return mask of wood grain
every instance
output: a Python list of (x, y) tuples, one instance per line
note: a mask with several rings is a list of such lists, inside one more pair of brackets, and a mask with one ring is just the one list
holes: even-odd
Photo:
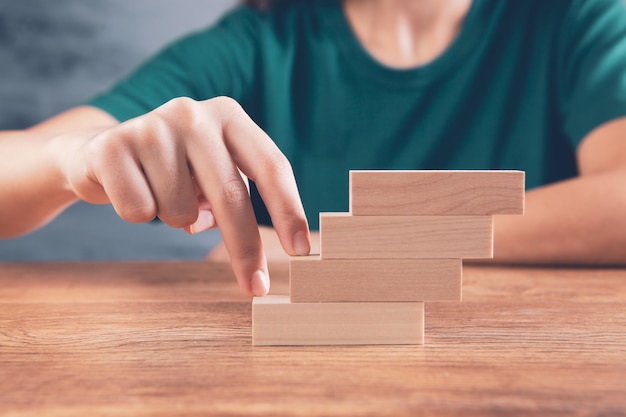
[[(395, 346), (252, 347), (251, 342), (251, 300), (241, 296), (228, 264), (168, 263), (0, 264), (0, 415), (24, 417), (75, 416), (355, 416), (626, 416), (626, 269), (513, 268), (465, 266), (463, 303), (426, 303), (425, 346)], [(272, 266), (272, 291), (287, 292), (288, 274), (287, 264)]]
[(493, 218), (489, 216), (352, 216), (347, 213), (320, 213), (320, 254), (323, 259), (374, 259), (405, 258), (418, 259), (489, 258), (493, 257)]
[(277, 345), (289, 346), (336, 345), (389, 345), (424, 344), (424, 304), (420, 302), (300, 303), (291, 303), (288, 295), (271, 295), (254, 299), (252, 305), (252, 322), (253, 344), (258, 346)]
[(525, 173), (521, 171), (494, 170), (490, 171), (444, 171), (350, 171), (350, 209), (352, 214), (356, 216), (396, 215), (400, 216), (423, 215), (473, 215), (524, 214), (524, 191)]
[(458, 259), (356, 259), (322, 260), (318, 254), (306, 257), (291, 257), (290, 262), (290, 296), (292, 302), (339, 302), (448, 301), (461, 301), (462, 279), (462, 261)]

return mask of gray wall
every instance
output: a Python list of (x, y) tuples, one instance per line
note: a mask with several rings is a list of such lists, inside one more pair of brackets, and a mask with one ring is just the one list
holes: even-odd
[(207, 26), (234, 4), (232, 0), (12, 0), (0, 0), (0, 129), (22, 128), (82, 102), (111, 84), (168, 42), (190, 31)]
[[(0, 130), (23, 128), (83, 102), (110, 85), (167, 43), (183, 34), (209, 25), (237, 2), (230, 0), (0, 0)], [(219, 237), (215, 232), (190, 237), (178, 230), (171, 230), (161, 224), (132, 225), (118, 219), (110, 207), (76, 204), (51, 224), (27, 237), (0, 242), (0, 260), (151, 259), (202, 257)]]

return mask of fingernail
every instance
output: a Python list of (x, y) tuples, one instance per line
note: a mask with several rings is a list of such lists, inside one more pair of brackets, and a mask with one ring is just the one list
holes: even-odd
[(259, 270), (253, 274), (251, 282), (251, 287), (252, 293), (256, 296), (263, 296), (269, 292), (270, 284), (269, 278), (263, 271)]
[(212, 212), (207, 210), (200, 210), (197, 220), (190, 226), (190, 230), (192, 234), (200, 233), (200, 232), (208, 230), (215, 227), (215, 220), (214, 216)]
[(295, 251), (297, 255), (304, 256), (308, 255), (310, 252), (310, 243), (305, 232), (299, 231), (294, 234), (293, 242)]

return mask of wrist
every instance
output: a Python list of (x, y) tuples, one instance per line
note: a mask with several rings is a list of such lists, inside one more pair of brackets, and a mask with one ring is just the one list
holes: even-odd
[(89, 139), (92, 135), (85, 133), (70, 133), (56, 136), (46, 142), (45, 151), (50, 162), (50, 166), (48, 170), (51, 186), (55, 188), (59, 197), (70, 204), (82, 198), (77, 194), (72, 182), (72, 172), (79, 170), (86, 170), (86, 168), (76, 167), (78, 160), (77, 156), (80, 149)]

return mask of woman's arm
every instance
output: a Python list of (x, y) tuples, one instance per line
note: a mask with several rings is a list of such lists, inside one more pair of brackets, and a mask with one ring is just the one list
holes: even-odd
[(605, 124), (592, 131), (579, 146), (577, 153), (579, 177), (538, 188), (527, 193), (526, 202), (526, 214), (522, 216), (495, 216), (495, 260), (499, 262), (586, 265), (626, 265), (626, 117)]
[[(5, 131), (0, 133), (0, 238), (14, 237), (31, 231), (47, 223), (68, 206), (76, 201), (77, 197), (71, 190), (61, 169), (60, 159), (65, 155), (76, 152), (76, 147), (80, 145), (81, 141), (117, 124), (116, 120), (105, 112), (95, 108), (85, 106), (73, 109), (24, 131)], [(66, 135), (65, 139), (56, 139), (60, 132), (75, 132)], [(75, 141), (69, 138), (74, 135)]]

